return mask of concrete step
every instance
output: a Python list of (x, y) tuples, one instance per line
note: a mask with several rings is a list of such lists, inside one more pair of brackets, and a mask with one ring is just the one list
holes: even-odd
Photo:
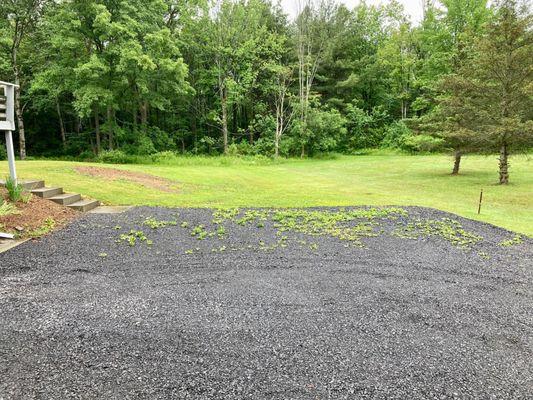
[[(66, 206), (77, 211), (86, 212), (90, 211), (100, 206), (100, 201), (89, 199), (82, 199), (81, 194), (69, 193), (64, 193), (63, 188), (59, 187), (45, 187), (45, 182), (42, 180), (31, 180), (29, 181), (19, 181), (20, 184), (23, 185), (24, 189), (39, 197), (53, 201), (61, 205)], [(0, 186), (5, 186), (5, 181), (0, 180)]]
[(86, 212), (91, 210), (99, 206), (100, 202), (96, 200), (88, 199), (84, 199), (68, 205), (68, 207), (73, 209), (77, 211)]
[[(28, 181), (19, 181), (19, 184), (21, 184), (25, 190), (31, 191), (32, 190), (44, 187), (45, 183), (43, 180), (32, 180)], [(5, 186), (5, 182), (4, 180), (0, 180), (0, 186)]]
[(25, 191), (26, 190), (30, 191), (35, 189), (44, 188), (45, 184), (46, 183), (42, 180), (34, 180), (30, 181), (23, 181), (19, 183), (24, 187)]
[(79, 194), (68, 193), (64, 193), (56, 196), (50, 197), (48, 199), (62, 205), (69, 205), (77, 202), (81, 200), (81, 195)]
[(48, 199), (48, 198), (53, 197), (59, 195), (63, 193), (63, 189), (58, 187), (41, 187), (43, 188), (39, 188), (32, 190), (31, 189), (31, 193), (37, 196)]

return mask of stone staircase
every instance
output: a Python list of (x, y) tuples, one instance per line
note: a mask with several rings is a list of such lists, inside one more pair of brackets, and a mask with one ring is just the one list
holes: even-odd
[[(44, 181), (40, 180), (28, 181), (20, 182), (24, 189), (39, 197), (53, 201), (59, 204), (73, 209), (77, 211), (86, 212), (92, 210), (100, 205), (99, 201), (91, 199), (84, 199), (80, 194), (70, 193), (64, 193), (63, 188), (59, 187), (46, 187)], [(0, 181), (0, 186), (5, 186), (5, 182)]]

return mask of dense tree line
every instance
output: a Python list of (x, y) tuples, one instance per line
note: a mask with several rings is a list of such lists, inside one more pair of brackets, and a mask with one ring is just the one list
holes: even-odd
[(330, 0), (295, 0), (299, 7), (297, 18), (291, 21), (278, 4), (264, 0), (3, 0), (0, 4), (0, 78), (20, 84), (16, 105), (20, 154), (86, 157), (119, 157), (122, 153), (144, 155), (167, 151), (197, 154), (262, 154), (270, 156), (306, 156), (329, 151), (352, 153), (363, 148), (390, 147), (413, 151), (453, 150), (456, 154), (454, 172), (458, 173), (461, 154), (471, 151), (500, 151), (500, 182), (507, 183), (507, 156), (510, 151), (532, 147), (532, 71), (531, 10), (518, 0), (499, 0), (489, 6), (486, 0), (427, 0), (424, 4), (424, 17), (420, 24), (413, 25), (397, 2), (375, 7), (364, 2), (351, 10)]

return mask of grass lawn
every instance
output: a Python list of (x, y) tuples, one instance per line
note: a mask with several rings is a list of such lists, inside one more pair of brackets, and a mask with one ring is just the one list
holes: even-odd
[[(533, 237), (533, 159), (523, 155), (511, 157), (510, 184), (504, 187), (497, 184), (498, 156), (465, 156), (462, 165), (461, 176), (451, 176), (452, 159), (445, 155), (407, 156), (403, 155), (366, 155), (362, 156), (344, 156), (330, 160), (313, 160), (251, 161), (229, 158), (179, 158), (163, 164), (129, 165), (92, 164), (56, 161), (26, 161), (17, 163), (18, 173), (22, 179), (46, 179), (47, 185), (62, 186), (67, 191), (78, 192), (109, 204), (122, 205), (143, 205), (193, 207), (277, 206), (282, 207), (372, 205), (414, 205), (431, 207), (455, 213), (470, 218), (487, 222)], [(165, 191), (141, 186), (126, 179), (106, 180), (77, 173), (74, 168), (85, 165), (115, 168), (159, 176), (176, 182), (177, 190)], [(481, 215), (476, 215), (480, 189), (485, 192)], [(0, 162), (0, 176), (7, 176), (7, 162)]]

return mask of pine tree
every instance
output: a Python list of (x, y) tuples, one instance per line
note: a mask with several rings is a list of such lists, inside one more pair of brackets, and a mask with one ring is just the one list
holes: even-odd
[(507, 184), (509, 180), (508, 157), (510, 153), (533, 146), (532, 98), (533, 80), (533, 69), (531, 63), (533, 56), (533, 37), (531, 29), (532, 16), (527, 7), (519, 5), (516, 0), (502, 0), (495, 4), (495, 15), (487, 25), (486, 34), (474, 45), (471, 61), (463, 65), (457, 74), (447, 77), (443, 84), (446, 94), (440, 103), (440, 113), (444, 117), (445, 135), (448, 140), (465, 147), (479, 151), (488, 152), (499, 150), (500, 154), (499, 177), (500, 184)]

